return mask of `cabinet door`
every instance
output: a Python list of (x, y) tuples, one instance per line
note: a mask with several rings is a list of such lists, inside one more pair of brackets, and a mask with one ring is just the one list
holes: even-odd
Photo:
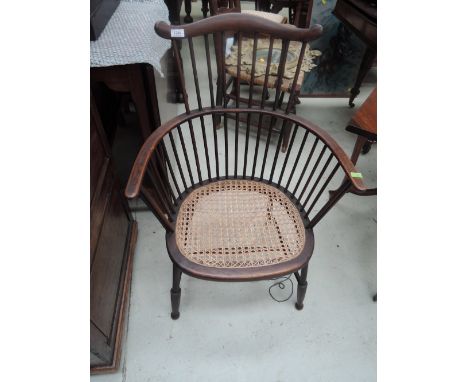
[(97, 246), (96, 251), (91, 269), (91, 319), (100, 331), (109, 338), (112, 337), (114, 317), (116, 313), (119, 292), (121, 288), (122, 278), (122, 271), (126, 258), (126, 246), (129, 227), (129, 222), (120, 192), (115, 182), (109, 199)]
[(91, 231), (90, 240), (90, 269), (90, 359), (92, 372), (113, 370), (118, 365), (120, 338), (122, 331), (125, 296), (130, 278), (131, 261), (136, 238), (136, 224), (132, 219), (128, 206), (113, 170), (109, 147), (104, 134), (99, 116), (92, 99), (91, 112), (91, 198), (90, 225)]

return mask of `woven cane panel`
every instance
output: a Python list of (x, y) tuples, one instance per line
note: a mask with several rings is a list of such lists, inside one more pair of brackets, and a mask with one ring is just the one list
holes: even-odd
[(224, 180), (211, 183), (193, 191), (181, 204), (176, 223), (176, 240), (179, 251), (192, 262), (206, 266), (220, 268), (243, 268), (265, 266), (281, 263), (297, 257), (303, 249), (305, 240), (305, 229), (297, 209), (287, 196), (274, 187), (256, 181), (240, 180)]

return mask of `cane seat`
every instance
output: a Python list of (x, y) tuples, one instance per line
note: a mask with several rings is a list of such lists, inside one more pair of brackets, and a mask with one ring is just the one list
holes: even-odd
[(303, 251), (305, 240), (305, 228), (298, 209), (284, 193), (278, 189), (262, 182), (248, 180), (237, 179), (217, 181), (195, 189), (182, 202), (178, 212), (175, 230), (177, 246), (181, 254), (192, 262), (209, 267), (222, 268), (243, 268), (258, 267), (282, 263), (295, 258)]

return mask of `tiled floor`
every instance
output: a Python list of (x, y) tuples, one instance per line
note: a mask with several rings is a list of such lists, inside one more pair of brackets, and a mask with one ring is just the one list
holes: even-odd
[[(171, 263), (166, 253), (164, 230), (150, 212), (135, 212), (139, 233), (134, 264), (127, 332), (123, 347), (121, 367), (118, 373), (92, 376), (92, 382), (143, 381), (356, 381), (376, 381), (376, 304), (371, 301), (376, 289), (376, 197), (362, 197), (347, 195), (340, 202), (315, 229), (316, 245), (309, 269), (309, 283), (304, 309), (298, 312), (294, 307), (295, 295), (288, 301), (278, 304), (267, 294), (271, 281), (248, 283), (221, 283), (209, 282), (183, 276), (182, 281), (181, 318), (175, 322), (169, 318), (170, 308)], [(356, 109), (349, 109), (345, 99), (310, 99), (301, 99), (296, 112), (328, 131), (350, 155), (356, 137), (343, 129)], [(358, 165), (368, 186), (376, 186), (376, 144), (370, 153), (360, 158)], [(161, 120), (166, 120), (182, 110), (180, 106), (163, 104)], [(372, 85), (364, 85), (356, 103), (357, 109), (372, 89)], [(195, 19), (201, 3), (193, 3)]]

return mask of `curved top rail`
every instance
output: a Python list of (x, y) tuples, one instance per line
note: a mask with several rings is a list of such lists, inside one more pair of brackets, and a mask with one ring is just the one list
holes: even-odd
[(210, 33), (223, 32), (256, 32), (269, 35), (273, 37), (305, 42), (318, 38), (322, 33), (323, 27), (318, 24), (313, 25), (308, 28), (298, 28), (292, 25), (286, 24), (279, 24), (261, 17), (239, 13), (230, 13), (213, 16), (190, 24), (182, 25), (170, 25), (163, 21), (160, 21), (155, 24), (155, 31), (161, 37), (167, 39), (175, 38), (180, 39), (187, 37), (194, 37)]
[(189, 120), (209, 114), (240, 113), (258, 113), (273, 116), (279, 119), (286, 119), (303, 127), (311, 132), (326, 144), (333, 153), (343, 169), (346, 175), (354, 187), (359, 191), (366, 191), (366, 187), (361, 179), (352, 177), (351, 173), (356, 171), (355, 167), (347, 155), (334, 139), (327, 132), (316, 125), (301, 117), (291, 114), (286, 115), (275, 111), (258, 109), (244, 108), (239, 108), (207, 107), (197, 111), (193, 111), (189, 114), (182, 114), (177, 116), (163, 124), (150, 135), (142, 146), (135, 161), (129, 177), (125, 191), (126, 198), (134, 198), (138, 196), (147, 165), (152, 154), (158, 144), (166, 134), (179, 125)]

